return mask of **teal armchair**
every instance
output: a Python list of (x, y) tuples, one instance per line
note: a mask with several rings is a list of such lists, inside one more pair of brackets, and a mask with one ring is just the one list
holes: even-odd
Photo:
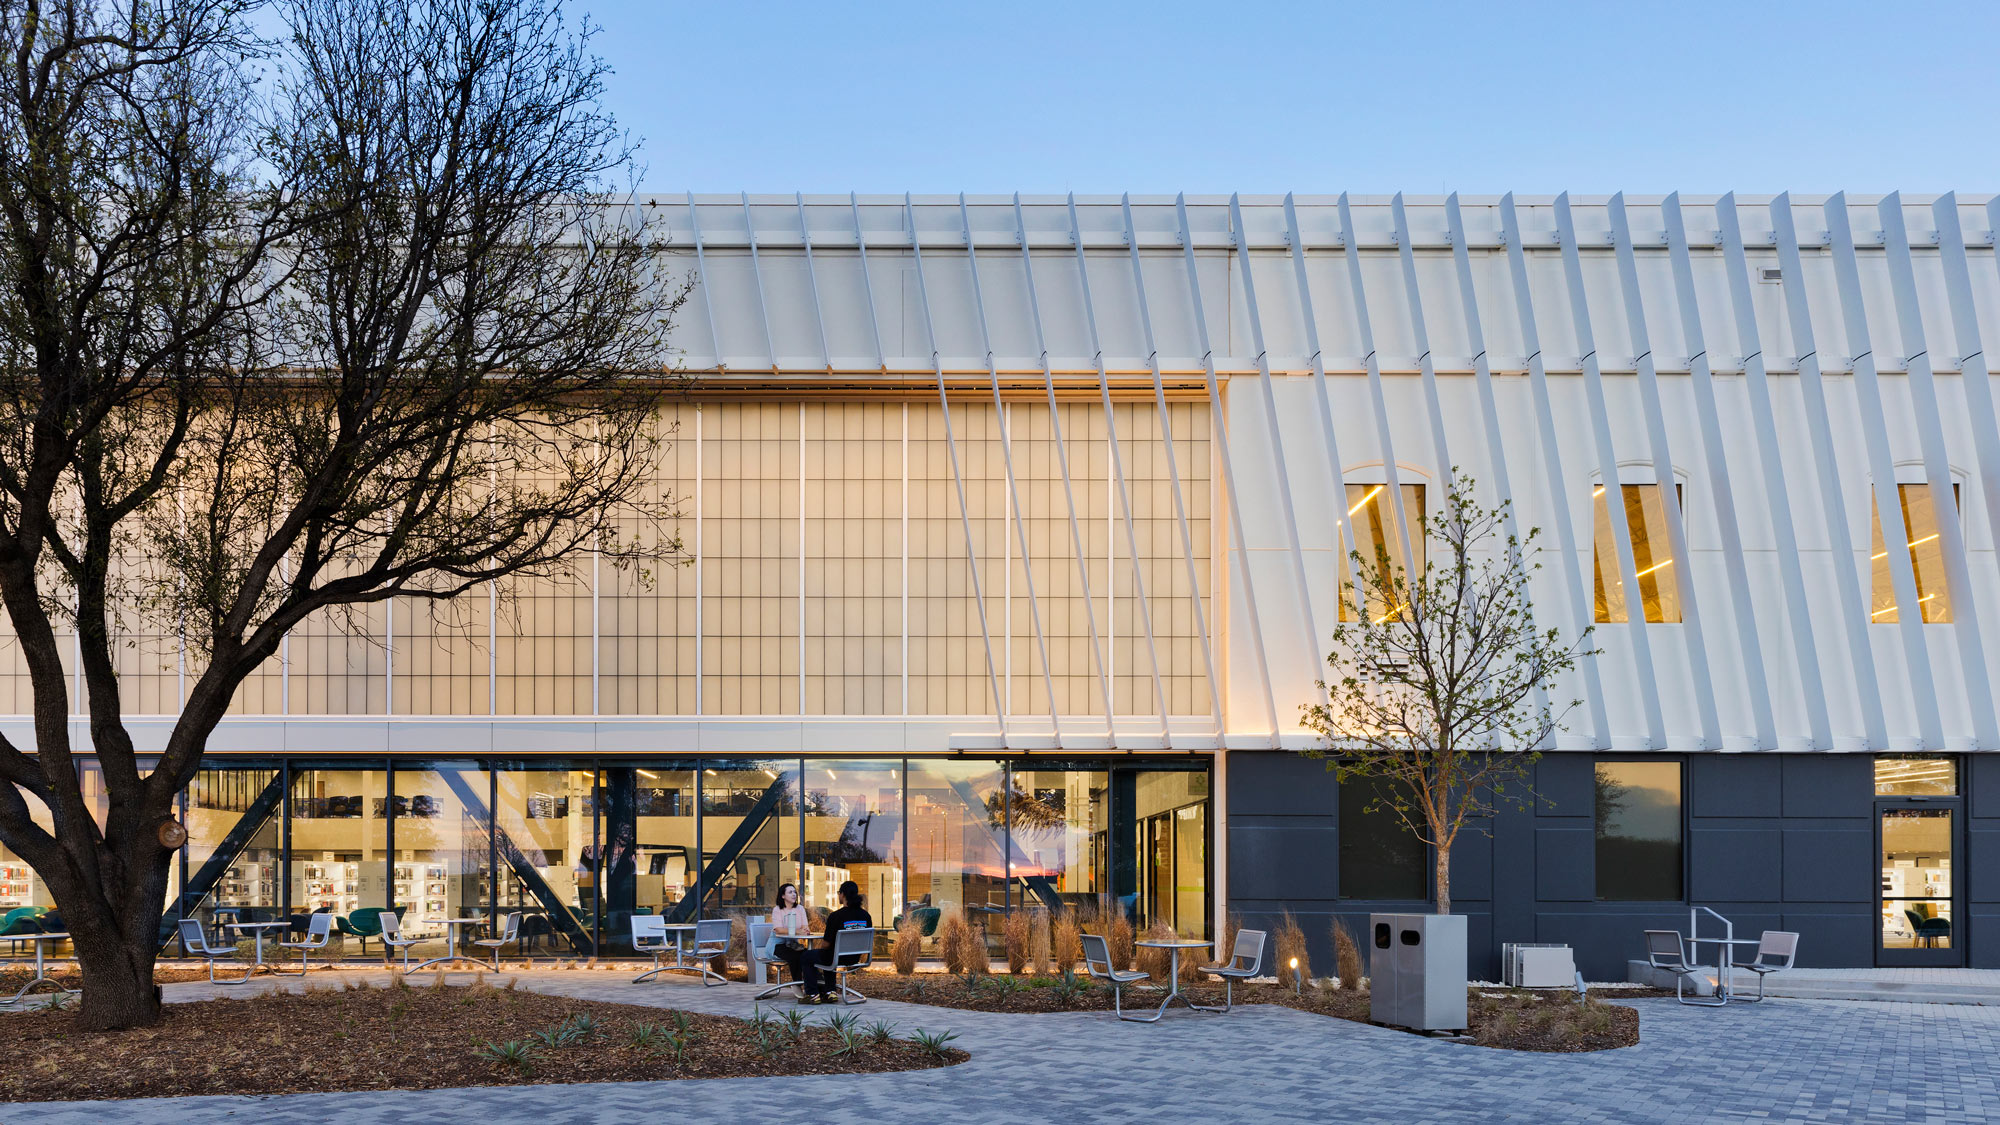
[(359, 939), (362, 953), (366, 954), (367, 939), (381, 937), (383, 928), (379, 915), (392, 911), (400, 923), (407, 910), (407, 905), (400, 905), (392, 908), (372, 907), (359, 908), (345, 917), (336, 918), (339, 933)]

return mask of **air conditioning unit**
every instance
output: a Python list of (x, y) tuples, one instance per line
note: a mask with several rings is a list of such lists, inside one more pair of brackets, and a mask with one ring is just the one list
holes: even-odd
[(1573, 951), (1570, 946), (1559, 944), (1507, 943), (1502, 948), (1503, 983), (1511, 987), (1526, 988), (1574, 988), (1575, 970)]

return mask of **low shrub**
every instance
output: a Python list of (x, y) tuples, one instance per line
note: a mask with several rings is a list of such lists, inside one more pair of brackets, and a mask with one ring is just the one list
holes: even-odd
[(1348, 925), (1340, 919), (1335, 919), (1332, 926), (1339, 989), (1346, 991), (1360, 991), (1365, 973), (1363, 959), (1359, 946)]

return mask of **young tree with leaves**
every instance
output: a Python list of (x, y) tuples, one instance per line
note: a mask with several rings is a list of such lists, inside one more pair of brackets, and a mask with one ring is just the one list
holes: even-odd
[(1318, 683), (1328, 701), (1303, 707), (1305, 722), (1324, 742), (1308, 754), (1326, 759), (1339, 782), (1374, 781), (1374, 802), (1432, 848), (1436, 913), (1450, 914), (1449, 866), (1451, 849), (1462, 830), (1506, 804), (1524, 805), (1533, 799), (1528, 777), (1541, 748), (1564, 727), (1565, 716), (1581, 701), (1552, 705), (1561, 678), (1586, 654), (1589, 631), (1567, 643), (1556, 629), (1537, 629), (1528, 584), (1539, 567), (1538, 528), (1521, 537), (1510, 532), (1508, 501), (1490, 509), (1477, 502), (1472, 479), (1454, 473), (1441, 509), (1411, 522), (1407, 534), (1428, 546), (1420, 573), (1411, 574), (1382, 546), (1350, 554), (1353, 587), (1340, 591), (1359, 611), (1335, 629), (1327, 679)]
[[(280, 0), (281, 41), (261, 40), (241, 0), (0, 0), (6, 42), (0, 130), (0, 596), (32, 686), (33, 745), (0, 740), (0, 839), (41, 875), (75, 944), (88, 1027), (136, 1027), (159, 1018), (153, 971), (176, 846), (175, 804), (239, 687), (303, 621), (401, 597), (438, 603), (500, 579), (568, 574), (593, 552), (633, 565), (679, 557), (679, 543), (660, 530), (676, 502), (658, 483), (660, 398), (680, 385), (667, 366), (664, 330), (686, 291), (657, 277), (643, 219), (625, 211), (634, 153), (600, 102), (606, 70), (559, 0)], [(164, 742), (140, 760), (118, 674), (120, 649), (135, 632), (174, 637), (187, 663), (186, 692)], [(82, 755), (93, 755), (107, 803), (94, 810), (81, 785)], [(83, 713), (88, 740), (71, 737), (71, 712)]]

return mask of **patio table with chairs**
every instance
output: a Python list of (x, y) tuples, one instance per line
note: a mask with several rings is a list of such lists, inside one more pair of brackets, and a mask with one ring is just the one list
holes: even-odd
[(46, 972), (45, 943), (70, 940), (68, 932), (44, 932), (34, 934), (10, 935), (10, 940), (22, 940), (34, 943), (35, 975), (11, 997), (0, 1001), (0, 1006), (11, 1006), (19, 1002), (29, 991), (42, 984), (53, 985), (61, 994), (75, 994), (78, 990), (67, 988)]

